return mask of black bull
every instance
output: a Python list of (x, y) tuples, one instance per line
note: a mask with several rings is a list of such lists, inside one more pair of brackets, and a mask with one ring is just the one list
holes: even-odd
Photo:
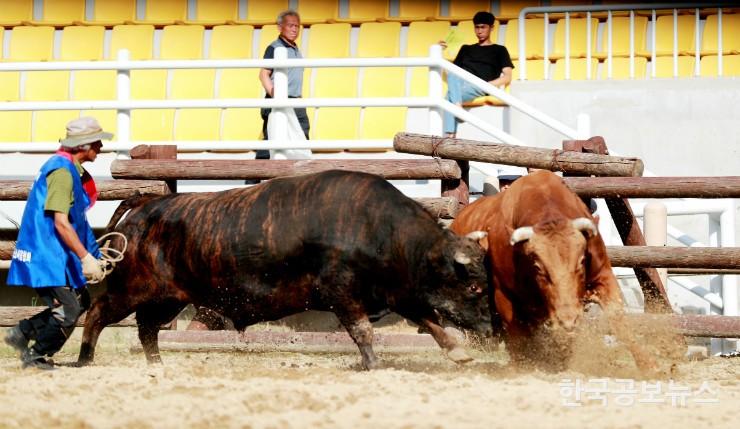
[[(334, 312), (360, 349), (364, 367), (371, 368), (378, 363), (372, 349), (373, 331), (368, 315), (390, 310), (428, 329), (453, 361), (469, 360), (463, 349), (440, 326), (439, 315), (460, 326), (485, 333), (492, 329), (486, 294), (487, 277), (481, 248), (472, 240), (442, 229), (430, 214), (383, 179), (369, 174), (333, 171), (303, 176), (275, 179), (253, 187), (214, 193), (194, 193), (142, 198), (114, 230), (127, 235), (129, 242), (125, 258), (108, 278), (108, 290), (94, 301), (88, 314), (78, 363), (91, 363), (100, 330), (136, 311), (139, 336), (148, 362), (160, 362), (157, 336), (160, 325), (174, 318), (188, 303), (208, 307), (230, 318), (238, 330), (258, 322), (277, 319), (309, 309)], [(114, 215), (108, 229), (113, 227), (125, 210), (125, 204)]]

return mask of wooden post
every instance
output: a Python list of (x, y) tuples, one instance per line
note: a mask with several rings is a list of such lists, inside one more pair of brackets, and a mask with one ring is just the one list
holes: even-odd
[(589, 175), (610, 176), (641, 176), (643, 169), (643, 164), (640, 159), (634, 158), (617, 157), (599, 154), (571, 152), (551, 149), (526, 147), (479, 141), (406, 133), (398, 133), (394, 138), (394, 149), (398, 152), (411, 153), (467, 161), (477, 161), (519, 166)]
[[(173, 160), (177, 159), (177, 145), (138, 145), (130, 150), (129, 154), (132, 160), (158, 160), (162, 159)], [(173, 193), (177, 192), (177, 180), (168, 180), (166, 182), (170, 192)]]
[(458, 179), (445, 179), (441, 180), (441, 193), (442, 197), (454, 198), (463, 207), (469, 204), (469, 161), (457, 161), (462, 176)]
[[(614, 221), (623, 243), (626, 246), (645, 246), (645, 240), (630, 206), (629, 201), (625, 198), (606, 198), (606, 204)], [(652, 268), (635, 267), (634, 272), (641, 286), (645, 300), (645, 312), (672, 312), (665, 288), (656, 269)], [(573, 140), (563, 141), (564, 150), (591, 152), (601, 156), (608, 154), (608, 149), (603, 138), (596, 136), (584, 141)], [(642, 167), (640, 172), (637, 176), (641, 175)]]

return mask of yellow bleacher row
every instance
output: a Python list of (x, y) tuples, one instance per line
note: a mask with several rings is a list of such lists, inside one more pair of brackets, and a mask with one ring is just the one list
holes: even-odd
[[(54, 56), (54, 26), (18, 26), (0, 33), (0, 38), (9, 37), (9, 51), (1, 54), (5, 61), (96, 60), (111, 59), (120, 48), (130, 49), (132, 59), (153, 59), (156, 51), (160, 59), (204, 59), (205, 27), (200, 25), (173, 25), (163, 27), (159, 49), (155, 46), (155, 28), (152, 24), (114, 25), (108, 43), (104, 26), (67, 26), (62, 30), (59, 54)], [(139, 140), (175, 140), (258, 139), (262, 123), (256, 109), (135, 110), (132, 115), (132, 138)], [(255, 70), (232, 70), (149, 70), (132, 72), (132, 99), (251, 98), (262, 96)], [(50, 71), (46, 72), (0, 72), (0, 101), (106, 100), (115, 99), (115, 71)], [(320, 69), (308, 71), (304, 80), (304, 95), (318, 97), (348, 97), (361, 96), (423, 96), (427, 94), (427, 74), (424, 68), (412, 68), (408, 89), (405, 68), (389, 69), (345, 70)], [(430, 45), (446, 36), (451, 27), (449, 21), (416, 21), (408, 24), (407, 44), (401, 47), (401, 23), (397, 22), (365, 22), (359, 28), (356, 56), (365, 57), (426, 56)], [(323, 108), (310, 111), (313, 138), (386, 138), (405, 123), (405, 108)], [(36, 112), (3, 112), (0, 116), (0, 141), (49, 141), (57, 138), (57, 131), (69, 118), (85, 112), (40, 111)], [(208, 58), (258, 58), (277, 33), (276, 25), (266, 25), (259, 31), (258, 52), (252, 52), (254, 27), (249, 25), (219, 25), (211, 30)], [(302, 48), (307, 57), (346, 57), (350, 55), (350, 23), (311, 24), (308, 42)], [(740, 15), (725, 14), (723, 24), (724, 75), (740, 75), (737, 55), (740, 51)], [(570, 19), (571, 79), (585, 79), (586, 19)], [(624, 18), (618, 17), (613, 20), (613, 78), (628, 78), (629, 42), (625, 43)], [(553, 51), (547, 56), (556, 62), (549, 75), (556, 80), (564, 78), (565, 20), (556, 24)], [(650, 75), (645, 56), (645, 17), (636, 17), (635, 26), (635, 77)], [(544, 79), (543, 43), (527, 44), (528, 79)], [(672, 55), (672, 16), (658, 18), (656, 48), (659, 55)], [(681, 55), (693, 53), (693, 16), (679, 16), (679, 51)], [(717, 16), (708, 16), (704, 25), (702, 54), (717, 54)], [(604, 34), (601, 49), (597, 49), (598, 22), (592, 20), (593, 78), (606, 78), (605, 63), (598, 74), (598, 58), (604, 59)], [(515, 59), (518, 53), (516, 20), (511, 20), (505, 28), (503, 41)], [(527, 40), (537, 40), (538, 29), (544, 35), (544, 19), (527, 19)], [(672, 76), (672, 57), (659, 57), (656, 62), (657, 76)], [(701, 62), (702, 76), (716, 74), (716, 56), (704, 55)], [(680, 56), (679, 76), (689, 76), (693, 67), (694, 56)], [(456, 27), (472, 44), (475, 40), (471, 21), (461, 21)], [(115, 111), (96, 112), (105, 126), (115, 130)], [(346, 124), (340, 131), (331, 125), (336, 123)], [(452, 59), (456, 53), (451, 48), (445, 55)], [(499, 32), (498, 24), (493, 33), (494, 42)]]

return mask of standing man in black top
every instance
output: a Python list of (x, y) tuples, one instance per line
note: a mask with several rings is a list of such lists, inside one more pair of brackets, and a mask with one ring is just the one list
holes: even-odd
[[(493, 14), (481, 11), (475, 14), (473, 20), (476, 36), (478, 40), (478, 44), (463, 45), (454, 60), (454, 64), (497, 87), (504, 87), (510, 83), (512, 78), (512, 72), (514, 67), (507, 49), (503, 46), (492, 43), (490, 37), (495, 18)], [(458, 105), (485, 94), (480, 90), (454, 75), (448, 74), (448, 87), (447, 100)], [(457, 128), (457, 119), (450, 113), (444, 112), (444, 132), (447, 137), (455, 137)], [(443, 41), (441, 44), (446, 47)]]

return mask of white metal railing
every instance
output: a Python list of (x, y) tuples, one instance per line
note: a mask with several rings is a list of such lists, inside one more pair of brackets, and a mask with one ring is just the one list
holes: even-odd
[(570, 79), (570, 14), (586, 12), (586, 75), (588, 80), (592, 79), (592, 34), (591, 21), (593, 12), (607, 12), (605, 36), (607, 43), (605, 67), (607, 71), (607, 78), (611, 79), (613, 75), (612, 49), (613, 45), (612, 11), (628, 11), (630, 21), (629, 78), (635, 77), (635, 40), (634, 15), (636, 10), (651, 10), (652, 31), (651, 36), (651, 77), (656, 77), (656, 10), (672, 9), (673, 19), (673, 76), (678, 77), (678, 10), (694, 9), (695, 19), (695, 55), (694, 76), (701, 76), (700, 55), (700, 9), (717, 8), (718, 28), (717, 76), (723, 76), (723, 62), (722, 7), (737, 6), (737, 2), (723, 2), (664, 3), (642, 4), (623, 4), (588, 6), (525, 7), (520, 11), (518, 23), (519, 55), (519, 80), (526, 80), (526, 34), (525, 17), (530, 14), (544, 14), (544, 78), (549, 79), (549, 13), (565, 13), (565, 79)]
[[(136, 109), (235, 108), (270, 108), (277, 109), (303, 107), (386, 107), (395, 106), (429, 108), (429, 134), (442, 135), (442, 112), (448, 112), (505, 143), (523, 145), (522, 141), (470, 113), (461, 107), (448, 102), (443, 95), (442, 71), (456, 75), (478, 87), (487, 94), (495, 96), (514, 108), (569, 138), (588, 138), (587, 120), (579, 119), (580, 129), (574, 129), (443, 59), (441, 46), (432, 45), (429, 57), (392, 58), (288, 59), (284, 48), (276, 50), (275, 59), (223, 60), (158, 60), (136, 61), (128, 60), (128, 51), (119, 51), (116, 61), (74, 62), (34, 62), (0, 63), (0, 71), (97, 70), (117, 70), (117, 99), (108, 101), (21, 101), (0, 103), (0, 111), (83, 110), (117, 110), (118, 140), (105, 145), (104, 149), (110, 151), (127, 150), (134, 146), (130, 139), (130, 111)], [(160, 100), (131, 100), (130, 95), (130, 71), (150, 69), (228, 69), (231, 68), (269, 68), (274, 70), (275, 98)], [(287, 68), (312, 68), (339, 67), (429, 67), (429, 97), (328, 98), (287, 98)], [(219, 141), (216, 148), (213, 142), (177, 141), (178, 146), (184, 150), (232, 149), (237, 150), (296, 148), (296, 144), (286, 141), (285, 136), (271, 136), (271, 143), (260, 140), (244, 141)], [(311, 140), (301, 143), (301, 148), (316, 149), (377, 148), (385, 149), (391, 147), (388, 141)], [(50, 152), (59, 146), (55, 143), (11, 142), (0, 145), (0, 152)]]

